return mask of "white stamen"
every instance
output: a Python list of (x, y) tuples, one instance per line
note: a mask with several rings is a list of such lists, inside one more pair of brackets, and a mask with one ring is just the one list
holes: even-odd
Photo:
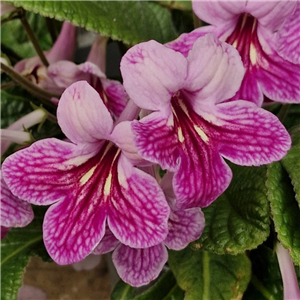
[(112, 175), (110, 172), (106, 180), (104, 187), (104, 195), (107, 196), (110, 194), (111, 185)]
[(95, 166), (91, 168), (88, 172), (84, 174), (80, 180), (80, 184), (83, 185), (90, 179), (94, 172), (96, 168), (96, 166)]
[(256, 49), (253, 44), (250, 44), (250, 58), (252, 65), (255, 65), (257, 60), (257, 53)]

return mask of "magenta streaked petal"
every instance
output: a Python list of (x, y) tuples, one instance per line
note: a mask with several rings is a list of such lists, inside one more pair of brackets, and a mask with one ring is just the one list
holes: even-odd
[(112, 183), (109, 196), (110, 200), (108, 209), (108, 224), (115, 237), (123, 244), (136, 248), (140, 248), (149, 247), (160, 243), (166, 238), (168, 231), (168, 221), (170, 210), (162, 190), (155, 179), (151, 176), (132, 166), (130, 162), (121, 154), (118, 163), (118, 183)]
[(96, 90), (91, 87), (86, 81), (80, 81), (73, 84), (66, 89), (62, 95), (58, 105), (57, 114), (58, 122), (62, 130), (69, 139), (76, 144), (91, 144), (99, 143), (99, 140), (103, 139), (107, 139), (111, 132), (113, 127), (113, 121), (110, 114)]
[(55, 139), (45, 139), (34, 143), (29, 147), (19, 151), (7, 157), (2, 166), (2, 173), (7, 185), (14, 195), (31, 203), (39, 205), (48, 205), (57, 201), (65, 198), (67, 193), (78, 178), (71, 171), (79, 165), (88, 160), (94, 153), (87, 152), (70, 143)]
[(249, 166), (253, 165), (256, 166), (271, 163), (280, 160), (285, 156), (291, 145), (291, 139), (285, 128), (280, 122), (276, 116), (269, 112), (251, 103), (243, 101), (234, 101), (236, 102), (224, 103), (217, 106), (217, 114), (219, 122), (223, 123), (214, 134), (213, 138), (218, 141), (220, 154), (236, 164)]
[(7, 186), (2, 177), (1, 178), (1, 226), (10, 227), (24, 227), (30, 223), (34, 219), (34, 214), (30, 204), (24, 201), (13, 195)]
[(205, 224), (205, 220), (204, 215), (200, 208), (192, 208), (184, 210), (176, 211), (171, 211), (169, 221), (169, 232), (167, 237), (164, 241), (165, 245), (170, 249), (175, 250), (181, 250), (185, 248), (190, 242), (194, 241), (200, 237), (204, 228)]
[(197, 97), (194, 101), (209, 102), (218, 103), (235, 95), (241, 84), (241, 82), (245, 72), (241, 58), (237, 50), (233, 47), (224, 42), (219, 41), (213, 34), (208, 34), (198, 39), (194, 44), (193, 47), (188, 56), (188, 73), (184, 89), (193, 94), (193, 97)]
[(290, 15), (284, 22), (283, 26), (278, 30), (277, 37), (277, 51), (281, 57), (291, 62), (296, 64), (300, 64), (300, 3), (298, 0), (296, 10), (293, 15)]
[(96, 193), (88, 194), (86, 190), (86, 185), (81, 189), (74, 189), (73, 193), (69, 193), (67, 197), (63, 201), (53, 204), (47, 211), (44, 218), (43, 229), (43, 235), (45, 246), (50, 256), (57, 264), (64, 265), (79, 262), (89, 255), (100, 241), (105, 233), (106, 210), (99, 200)]
[(127, 94), (122, 84), (116, 80), (112, 80), (104, 78), (101, 80), (103, 87), (104, 91), (107, 98), (107, 106), (110, 111), (117, 117), (120, 116), (121, 113), (124, 109), (129, 99)]
[(98, 255), (105, 254), (114, 250), (120, 242), (115, 237), (107, 225), (106, 227), (105, 234), (100, 242), (93, 251), (93, 253)]
[(256, 77), (263, 92), (269, 99), (280, 102), (285, 103), (300, 103), (300, 65), (296, 65), (280, 57), (277, 53), (273, 52), (273, 54), (263, 56), (262, 55), (258, 61), (258, 68), (256, 72)]
[(158, 163), (163, 169), (167, 169), (173, 171), (177, 168), (178, 162), (177, 163), (178, 155), (178, 137), (179, 133), (176, 132), (173, 123), (173, 119), (172, 115), (168, 118), (164, 118), (159, 112), (155, 112), (144, 118), (139, 121), (132, 121), (132, 128), (134, 135), (136, 147), (143, 158), (150, 161), (154, 163)]
[(183, 85), (187, 70), (187, 64), (186, 60), (182, 54), (172, 50), (152, 40), (148, 42), (137, 44), (128, 50), (121, 60), (121, 72), (124, 80), (123, 84), (130, 98), (139, 106), (144, 109), (153, 110), (163, 110), (170, 105), (169, 104), (172, 94), (179, 90)]
[(118, 273), (122, 280), (129, 284), (133, 286), (140, 286), (145, 285), (156, 279), (162, 270), (168, 258), (168, 254), (165, 246), (161, 244), (149, 248), (141, 249), (134, 249), (127, 246), (120, 244), (113, 253), (112, 258), (114, 264)]
[(232, 173), (230, 167), (225, 162), (220, 155), (214, 148), (214, 146), (206, 144), (205, 142), (193, 142), (191, 141), (186, 143), (187, 148), (186, 153), (182, 155), (179, 170), (174, 174), (173, 184), (176, 201), (176, 205), (177, 209), (185, 209), (195, 207), (205, 207), (210, 204), (227, 189), (232, 177)]
[(262, 105), (264, 100), (264, 96), (259, 83), (257, 80), (256, 74), (256, 70), (251, 69), (246, 72), (239, 90), (237, 92), (230, 100), (238, 100), (242, 99), (256, 104), (259, 107), (263, 106)]

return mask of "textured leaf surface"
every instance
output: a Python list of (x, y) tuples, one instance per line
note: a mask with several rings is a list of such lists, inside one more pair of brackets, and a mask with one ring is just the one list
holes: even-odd
[(172, 25), (170, 12), (165, 8), (154, 2), (140, 1), (8, 1), (17, 6), (21, 6), (25, 9), (45, 16), (54, 18), (61, 21), (68, 21), (75, 25), (86, 28), (88, 30), (98, 32), (115, 40), (120, 40), (128, 44), (134, 44), (151, 39), (154, 39), (163, 43), (176, 38), (176, 34)]
[(17, 299), (18, 289), (21, 287), (23, 274), (31, 256), (40, 255), (44, 260), (49, 260), (49, 257), (45, 249), (42, 238), (42, 223), (44, 211), (44, 208), (40, 209), (35, 209), (35, 219), (27, 227), (21, 228), (13, 228), (1, 242), (1, 270), (2, 274), (1, 279), (1, 300), (8, 300)]
[(278, 234), (278, 239), (280, 240), (284, 247), (290, 249), (290, 254), (294, 262), (298, 265), (300, 265), (300, 210), (297, 202), (295, 199), (295, 194), (293, 190), (293, 187), (287, 173), (278, 161), (268, 166), (268, 179), (267, 181), (268, 195), (271, 207), (271, 211), (276, 231)]
[(291, 132), (292, 142), (292, 147), (286, 156), (282, 161), (282, 163), (284, 167), (287, 171), (292, 181), (292, 183), (296, 195), (295, 196), (300, 206), (300, 127), (299, 125), (296, 129)]
[(178, 284), (185, 292), (185, 300), (203, 299), (208, 300), (241, 299), (242, 296), (250, 280), (251, 269), (251, 265), (249, 260), (245, 254), (240, 254), (235, 256), (231, 255), (218, 255), (203, 251), (195, 251), (190, 248), (187, 248), (181, 251), (170, 251), (169, 264), (177, 280)]
[(266, 193), (265, 181), (266, 181), (266, 167), (242, 167), (231, 165), (233, 172), (233, 179), (228, 189), (213, 203), (209, 207), (202, 209), (205, 215), (206, 225), (201, 238), (193, 244), (193, 247), (211, 251), (219, 254), (228, 253), (237, 254), (249, 249), (255, 248), (263, 242), (268, 237), (269, 231), (269, 205)]
[(169, 270), (161, 276), (154, 285), (142, 293), (135, 296), (137, 292), (136, 288), (132, 287), (121, 280), (117, 283), (111, 295), (111, 300), (171, 300), (184, 300), (184, 291), (178, 286), (175, 278), (171, 270)]
[[(6, 23), (1, 26), (1, 44), (8, 48), (12, 50), (18, 55), (22, 58), (26, 58), (36, 56), (36, 52), (23, 27), (20, 20), (17, 19)], [(28, 21), (36, 36), (42, 49), (45, 50), (49, 50), (52, 44), (51, 40), (50, 35), (47, 29), (45, 19), (38, 15), (30, 12), (26, 16)], [(5, 52), (5, 49), (1, 50)]]
[(1, 90), (1, 128), (5, 128), (7, 127), (19, 118), (32, 111), (33, 110), (31, 107), (29, 102), (27, 98), (20, 96), (11, 94), (4, 90)]

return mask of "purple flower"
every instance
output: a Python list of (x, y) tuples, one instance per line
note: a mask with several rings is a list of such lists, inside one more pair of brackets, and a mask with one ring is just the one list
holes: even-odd
[(112, 259), (114, 264), (119, 275), (122, 280), (133, 286), (141, 286), (149, 283), (158, 277), (168, 259), (168, 255), (167, 248), (174, 250), (182, 250), (191, 242), (199, 238), (204, 228), (205, 221), (204, 216), (200, 208), (193, 208), (182, 210), (176, 210), (175, 203), (175, 198), (171, 184), (172, 174), (166, 174), (162, 181), (161, 185), (171, 208), (170, 216), (168, 222), (169, 233), (163, 242), (154, 246), (146, 248), (132, 248), (120, 243), (107, 228), (105, 236), (93, 252), (96, 254), (104, 254), (113, 250)]
[[(121, 243), (134, 248), (142, 248), (151, 247), (160, 243), (166, 237), (168, 232), (167, 223), (170, 209), (163, 193), (155, 179), (149, 175), (134, 167), (130, 157), (134, 157), (134, 148), (127, 142), (128, 138), (131, 134), (129, 122), (121, 122), (114, 127), (112, 118), (99, 95), (87, 82), (82, 81), (73, 84), (64, 91), (58, 105), (57, 116), (59, 125), (70, 142), (63, 141), (53, 138), (37, 141), (29, 147), (13, 154), (4, 161), (2, 168), (3, 176), (9, 188), (13, 194), (30, 203), (38, 205), (51, 205), (45, 215), (43, 226), (43, 233), (45, 246), (53, 260), (59, 264), (71, 264), (82, 260), (91, 253), (104, 236), (106, 225)], [(122, 136), (128, 136), (126, 140), (122, 140)], [(119, 140), (122, 147), (118, 148)]]
[[(208, 33), (213, 33), (221, 40), (233, 45), (240, 53), (246, 72), (242, 84), (232, 99), (244, 99), (255, 103), (261, 107), (265, 96), (271, 100), (286, 103), (300, 103), (300, 91), (299, 86), (300, 76), (299, 53), (300, 55), (299, 40), (299, 3), (295, 1), (247, 1), (242, 1), (231, 2), (219, 1), (193, 1), (193, 9), (196, 15), (202, 20), (212, 25), (199, 28), (190, 33), (182, 35), (176, 40), (167, 45), (173, 49), (182, 53), (186, 56), (197, 38)], [(298, 10), (294, 10), (298, 4)]]
[[(34, 218), (34, 214), (30, 204), (20, 199), (16, 196), (14, 196), (8, 188), (1, 175), (0, 177), (1, 181), (1, 226), (2, 230), (8, 230), (13, 227), (24, 227), (28, 225)], [(6, 234), (3, 234), (2, 238), (5, 237)]]
[(154, 112), (139, 121), (133, 121), (132, 125), (136, 146), (140, 155), (145, 159), (158, 164), (163, 168), (175, 173), (173, 181), (174, 190), (178, 208), (203, 207), (208, 205), (218, 197), (228, 186), (232, 177), (231, 169), (224, 161), (223, 157), (236, 164), (248, 166), (266, 164), (281, 159), (290, 147), (291, 141), (289, 135), (276, 116), (250, 102), (239, 100), (224, 102), (232, 97), (240, 86), (244, 73), (244, 69), (238, 52), (230, 45), (220, 41), (211, 34), (207, 34), (196, 41), (187, 57), (154, 41), (145, 42), (133, 47), (126, 53), (121, 62), (121, 70), (124, 81), (124, 86), (131, 99), (140, 107)]

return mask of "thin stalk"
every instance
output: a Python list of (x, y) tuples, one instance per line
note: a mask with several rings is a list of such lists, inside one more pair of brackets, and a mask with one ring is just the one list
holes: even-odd
[(54, 108), (56, 108), (56, 106), (51, 100), (51, 98), (60, 98), (60, 94), (55, 94), (42, 89), (15, 71), (13, 68), (1, 63), (1, 70), (7, 74), (13, 80), (18, 84), (20, 85), (29, 92), (33, 95), (39, 98), (41, 102), (49, 107)]
[(285, 104), (284, 106), (283, 104), (278, 114), (277, 115), (277, 116), (281, 122), (283, 122), (287, 116), (290, 108), (291, 106), (291, 104)]
[(16, 83), (12, 81), (2, 84), (1, 85), (1, 90), (10, 88), (16, 85)]
[(43, 64), (47, 67), (49, 66), (49, 64), (39, 43), (37, 38), (32, 29), (26, 18), (26, 14), (24, 10), (21, 10), (21, 14), (20, 19), (23, 26), (27, 34), (35, 49)]

